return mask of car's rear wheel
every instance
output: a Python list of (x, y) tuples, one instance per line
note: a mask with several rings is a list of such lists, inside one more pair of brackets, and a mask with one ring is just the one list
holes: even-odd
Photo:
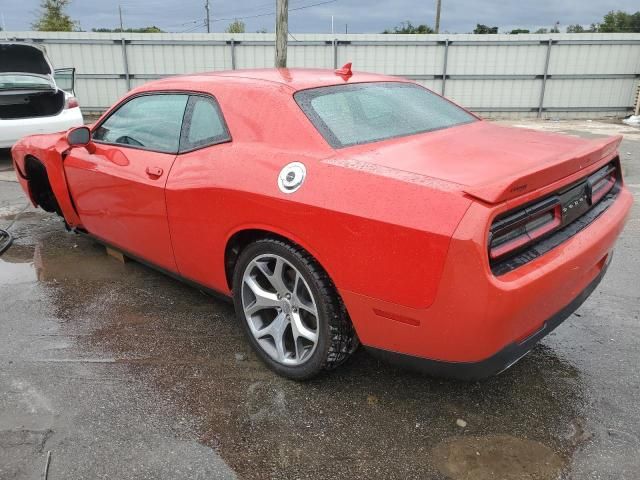
[(235, 309), (250, 342), (263, 361), (276, 372), (286, 377), (299, 380), (310, 378), (325, 369), (332, 369), (344, 362), (358, 345), (357, 337), (343, 305), (329, 277), (314, 259), (303, 249), (275, 239), (263, 239), (250, 244), (240, 254), (234, 270), (233, 287)]

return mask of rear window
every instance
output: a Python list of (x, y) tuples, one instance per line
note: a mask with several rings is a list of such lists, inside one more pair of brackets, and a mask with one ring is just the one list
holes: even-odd
[(29, 75), (11, 74), (0, 74), (0, 89), (52, 89), (53, 87), (50, 81), (43, 77)]
[(316, 128), (334, 148), (374, 142), (395, 137), (401, 137), (441, 129), (478, 120), (474, 116), (445, 99), (416, 84), (395, 82), (375, 82), (323, 87), (297, 92), (294, 98)]

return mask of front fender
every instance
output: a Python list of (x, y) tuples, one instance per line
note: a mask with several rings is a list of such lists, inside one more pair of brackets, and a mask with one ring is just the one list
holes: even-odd
[(52, 191), (60, 208), (62, 215), (69, 226), (73, 228), (82, 226), (81, 222), (71, 199), (63, 166), (63, 154), (69, 148), (64, 135), (57, 134), (36, 135), (23, 138), (13, 146), (11, 153), (17, 172), (22, 188), (35, 206), (37, 206), (30, 182), (27, 164), (27, 159), (31, 157), (40, 163), (44, 168)]

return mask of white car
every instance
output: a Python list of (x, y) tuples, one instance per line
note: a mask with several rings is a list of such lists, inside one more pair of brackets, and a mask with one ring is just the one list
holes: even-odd
[(9, 148), (19, 139), (28, 135), (64, 131), (70, 128), (83, 125), (83, 119), (78, 102), (74, 95), (75, 69), (67, 68), (54, 71), (44, 51), (33, 45), (22, 43), (0, 43), (0, 148)]

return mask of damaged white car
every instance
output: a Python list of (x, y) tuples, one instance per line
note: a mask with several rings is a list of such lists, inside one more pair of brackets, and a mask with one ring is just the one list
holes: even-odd
[(67, 68), (54, 71), (44, 51), (33, 45), (22, 43), (0, 43), (0, 148), (9, 148), (18, 140), (24, 136), (41, 133), (53, 133), (66, 130), (70, 128), (83, 125), (83, 119), (78, 102), (74, 95), (75, 69)]

